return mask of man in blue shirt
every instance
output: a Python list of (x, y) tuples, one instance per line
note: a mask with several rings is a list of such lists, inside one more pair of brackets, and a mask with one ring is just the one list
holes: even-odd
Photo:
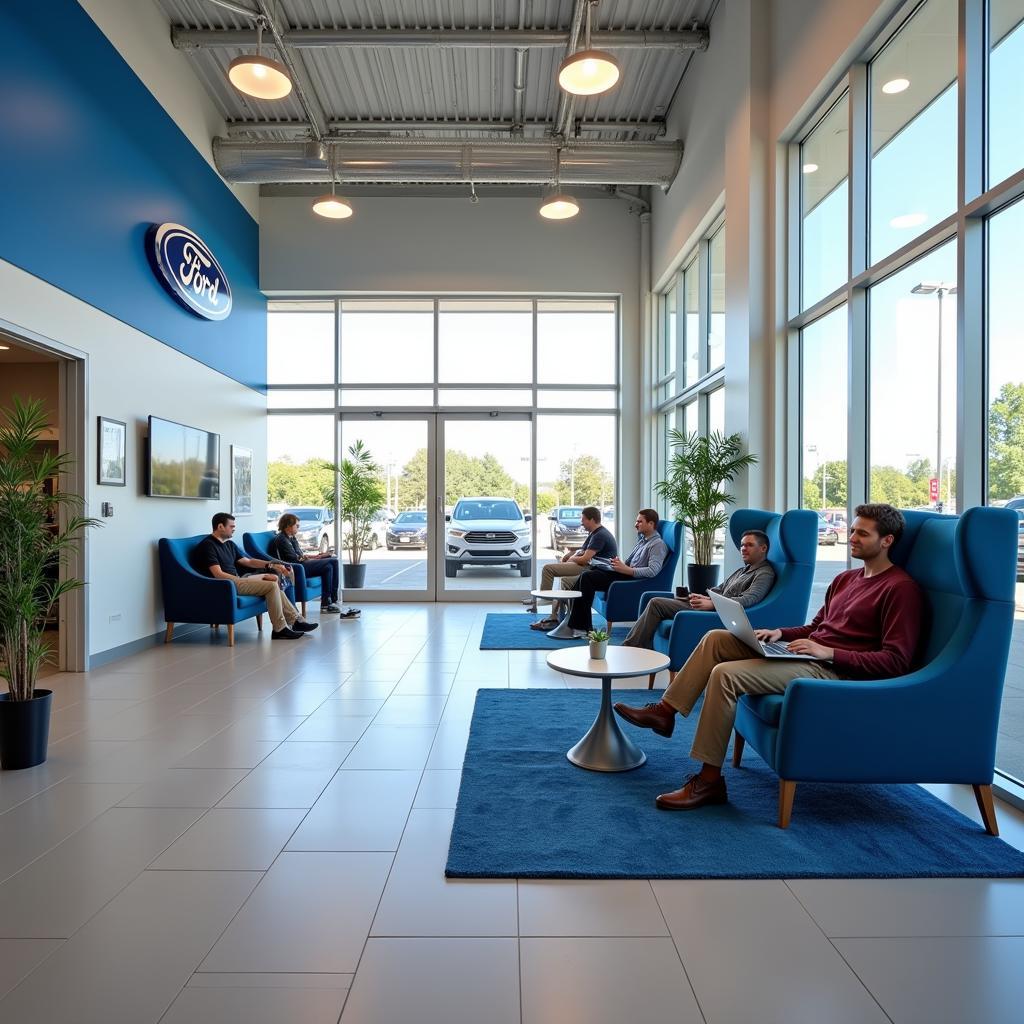
[(590, 568), (581, 574), (575, 586), (583, 595), (574, 602), (568, 624), (575, 632), (576, 638), (584, 638), (592, 628), (592, 606), (595, 593), (607, 591), (610, 585), (616, 581), (654, 577), (659, 573), (668, 555), (668, 547), (657, 531), (659, 519), (658, 513), (652, 509), (641, 509), (634, 524), (639, 535), (636, 545), (624, 561), (613, 557), (608, 568)]
[[(587, 506), (581, 510), (581, 523), (589, 535), (581, 547), (565, 554), (561, 560), (543, 566), (540, 590), (553, 590), (555, 576), (562, 579), (562, 589), (574, 590), (577, 578), (595, 557), (610, 560), (617, 555), (617, 545), (614, 537), (608, 529), (601, 525), (601, 512), (596, 506)], [(559, 602), (555, 601), (550, 616), (532, 624), (531, 629), (547, 631), (557, 625), (559, 620)]]

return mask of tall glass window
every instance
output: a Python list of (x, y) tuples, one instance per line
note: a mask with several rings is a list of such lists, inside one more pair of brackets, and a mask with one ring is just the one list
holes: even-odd
[(677, 288), (675, 283), (665, 297), (662, 342), (662, 349), (659, 372), (659, 376), (665, 376), (675, 372), (675, 364), (677, 340), (677, 324), (678, 320), (677, 301)]
[(930, 507), (938, 511), (955, 512), (957, 436), (956, 339), (956, 245), (951, 241), (870, 289), (869, 296), (870, 362), (870, 498), (903, 508)]
[[(616, 305), (614, 300), (539, 300), (537, 304), (537, 379), (539, 384), (613, 384), (616, 379)], [(503, 349), (497, 348), (502, 357), (494, 359), (498, 379), (502, 379), (504, 357)], [(525, 338), (530, 336), (529, 317), (525, 317)]]
[(801, 278), (801, 310), (806, 308), (844, 284), (848, 275), (848, 168), (849, 160), (848, 137), (849, 105), (848, 95), (844, 94), (828, 111), (800, 146), (802, 271)]
[(389, 383), (426, 383), (434, 378), (433, 317), (433, 303), (429, 300), (344, 300), (341, 305), (341, 380), (348, 384)]
[[(1020, 241), (1024, 234), (1024, 201), (1019, 201), (991, 218), (989, 222), (988, 333), (988, 498), (992, 504), (1002, 504), (1015, 498), (1024, 498), (1024, 324), (1020, 308), (1021, 272)], [(1024, 522), (1024, 508), (1020, 515)]]
[(957, 202), (957, 0), (927, 0), (870, 65), (870, 263), (879, 261), (955, 211)]
[(707, 397), (708, 421), (708, 434), (717, 432), (725, 434), (725, 392), (723, 387), (710, 392)]
[(698, 256), (691, 260), (684, 270), (683, 275), (684, 331), (684, 385), (689, 386), (699, 379), (700, 314), (699, 304), (700, 290), (700, 269)]
[[(532, 331), (532, 303), (528, 301), (510, 301), (442, 300), (439, 309), (439, 380), (444, 383), (528, 383), (533, 377)], [(561, 339), (562, 351), (572, 351), (575, 341), (571, 324), (566, 320), (565, 332), (569, 337)], [(563, 381), (564, 375), (558, 377), (557, 383)]]
[(274, 302), (268, 303), (267, 331), (267, 382), (272, 385), (333, 383), (335, 376), (335, 335), (334, 302), (284, 303)]
[(725, 361), (725, 229), (723, 225), (709, 241), (710, 272), (709, 277), (709, 311), (707, 353), (707, 368), (709, 372), (721, 367)]
[(988, 123), (989, 163), (988, 183), (991, 187), (1024, 167), (1024, 133), (1021, 120), (1021, 98), (1024, 94), (1024, 0), (989, 0), (989, 28)]

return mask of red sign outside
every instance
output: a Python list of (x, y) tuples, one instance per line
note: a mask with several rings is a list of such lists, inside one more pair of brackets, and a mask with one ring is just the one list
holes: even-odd
[(939, 497), (939, 482), (938, 478), (930, 478), (929, 483), (929, 499), (932, 501), (937, 501)]

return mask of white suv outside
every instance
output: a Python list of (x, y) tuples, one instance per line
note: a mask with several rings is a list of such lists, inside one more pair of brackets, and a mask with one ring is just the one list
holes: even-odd
[(446, 516), (445, 574), (446, 578), (456, 578), (459, 568), (474, 565), (505, 565), (518, 570), (521, 577), (529, 577), (532, 572), (532, 531), (529, 525), (532, 516), (524, 514), (516, 501), (507, 497), (484, 496), (459, 499), (450, 516)]

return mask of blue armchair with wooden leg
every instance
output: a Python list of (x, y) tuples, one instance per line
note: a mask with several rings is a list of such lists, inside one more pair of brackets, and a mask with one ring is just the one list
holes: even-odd
[(972, 785), (987, 832), (998, 835), (991, 789), (1001, 700), (1013, 626), (1018, 519), (1014, 510), (978, 506), (957, 517), (927, 512), (905, 512), (906, 530), (890, 554), (922, 587), (926, 598), (926, 618), (918, 669), (899, 678), (867, 681), (795, 679), (783, 695), (743, 696), (738, 703), (733, 764), (739, 767), (745, 742), (750, 744), (780, 777), (779, 827), (788, 828), (797, 783), (964, 783)]
[[(737, 549), (745, 532), (752, 530), (763, 531), (769, 538), (769, 561), (776, 570), (776, 583), (764, 599), (746, 610), (754, 628), (771, 628), (807, 622), (809, 600), (815, 569), (818, 532), (818, 514), (809, 510), (792, 510), (780, 513), (759, 509), (736, 509), (729, 519), (729, 535)], [(684, 610), (659, 625), (653, 639), (654, 649), (670, 656), (670, 673), (678, 672), (707, 631), (723, 627), (718, 614), (713, 611)], [(672, 591), (644, 593), (640, 608), (641, 615), (652, 598), (673, 596)], [(655, 676), (651, 675), (648, 688), (653, 687)]]
[(227, 625), (229, 647), (234, 645), (234, 624), (256, 616), (257, 628), (262, 632), (262, 618), (267, 609), (265, 600), (259, 596), (239, 595), (232, 581), (207, 577), (193, 570), (189, 560), (192, 551), (208, 534), (184, 538), (161, 538), (158, 544), (164, 611), (166, 626), (165, 643), (171, 643), (176, 623), (204, 623), (212, 626)]
[[(307, 602), (322, 595), (322, 577), (307, 577), (302, 563), (288, 562), (294, 573), (294, 583), (290, 585), (287, 595), (294, 603), (300, 606), (303, 619), (307, 614)], [(252, 532), (243, 533), (242, 543), (245, 553), (252, 557), (269, 561), (273, 559), (268, 552), (269, 544), (275, 535), (275, 531)]]

